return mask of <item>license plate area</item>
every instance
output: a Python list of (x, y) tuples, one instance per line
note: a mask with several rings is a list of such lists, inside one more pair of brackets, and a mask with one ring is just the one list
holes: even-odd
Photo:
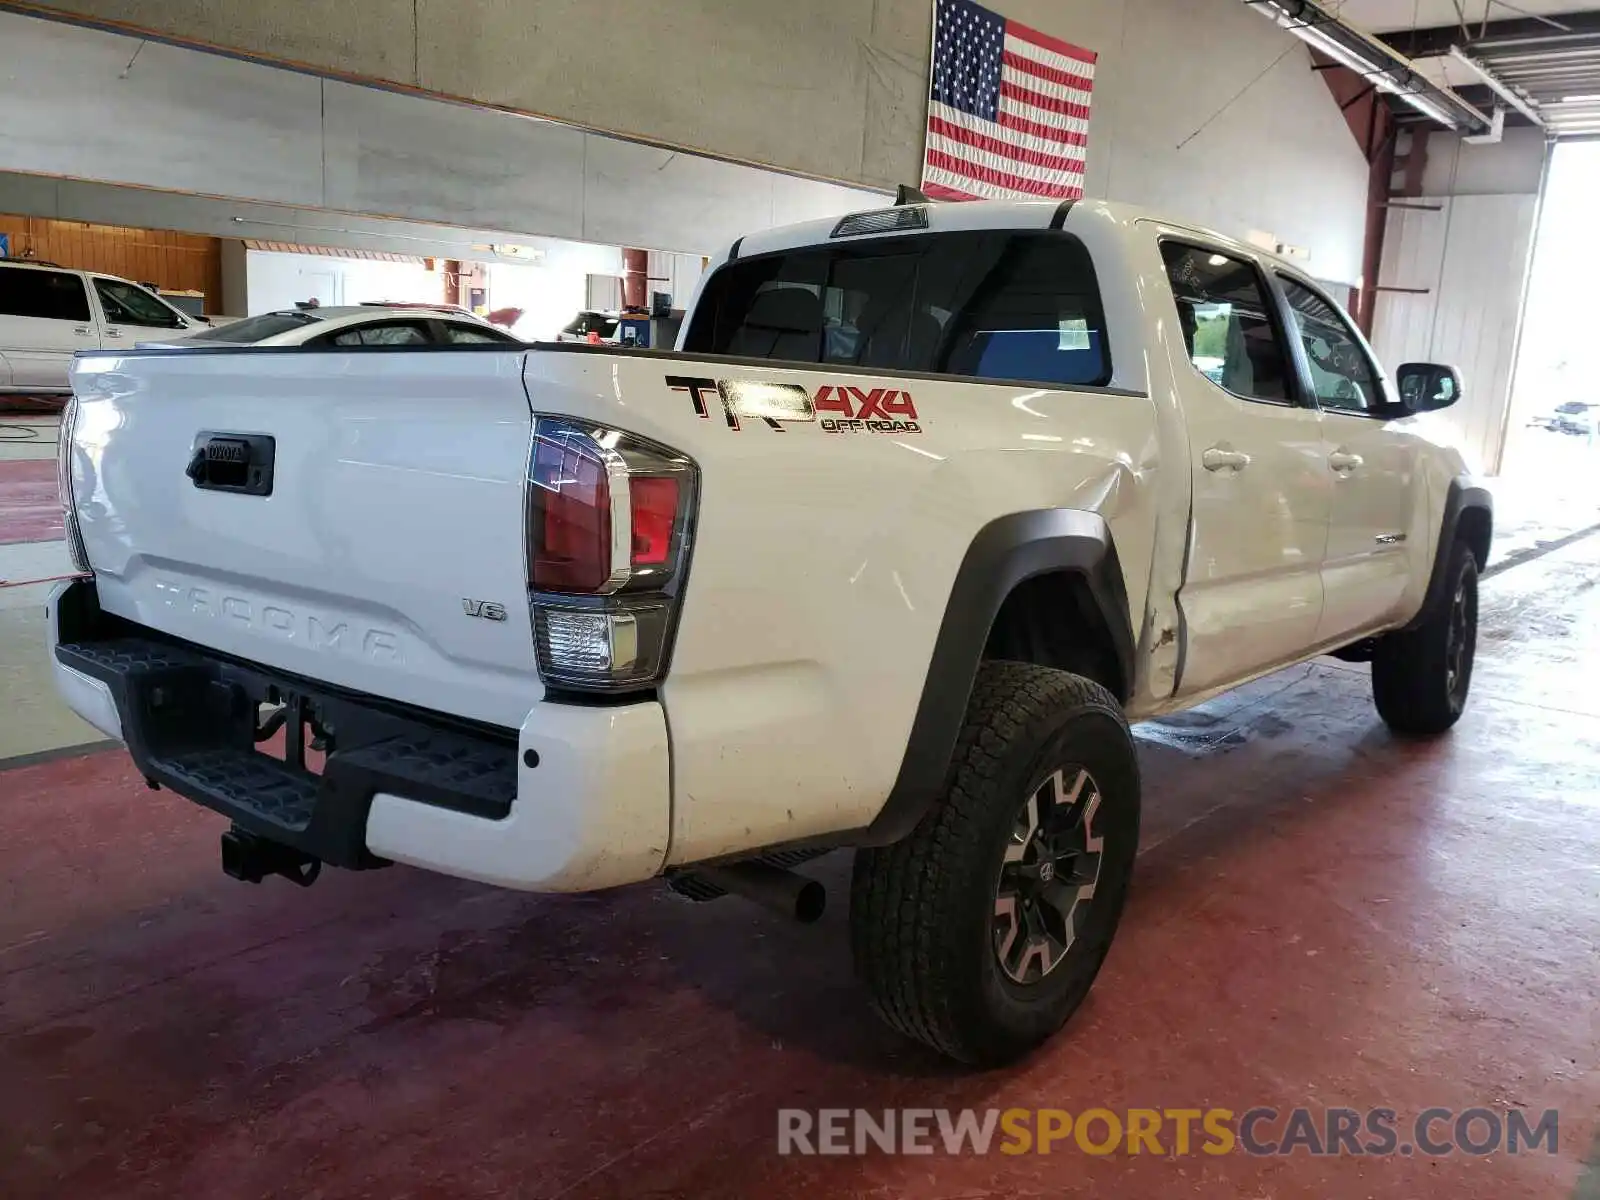
[(317, 776), (322, 774), (328, 751), (332, 748), (333, 724), (323, 705), (315, 698), (270, 684), (255, 705), (255, 726), (253, 734), (256, 752), (283, 762), (292, 768)]
[(456, 723), (439, 714), (369, 696), (332, 691), (256, 664), (226, 659), (93, 612), (87, 621), (68, 591), (62, 602), (56, 661), (109, 686), (130, 753), (146, 779), (232, 818), (246, 828), (338, 866), (374, 866), (364, 841), (368, 805), (375, 794), (392, 793), (411, 801), (490, 820), (506, 819), (519, 792), (517, 731)]

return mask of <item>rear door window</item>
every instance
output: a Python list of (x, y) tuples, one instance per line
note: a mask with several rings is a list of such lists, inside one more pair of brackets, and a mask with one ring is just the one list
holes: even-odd
[(341, 347), (407, 346), (433, 344), (427, 325), (421, 322), (392, 322), (381, 324), (363, 326), (332, 334), (318, 340), (318, 345), (331, 345)]
[(1110, 380), (1111, 366), (1100, 298), (1090, 256), (1078, 240), (1064, 233), (1020, 234), (980, 231), (881, 239), (835, 247), (815, 247), (736, 261), (723, 267), (708, 282), (684, 342), (688, 352), (881, 369), (1060, 385), (1098, 386)]
[(1163, 240), (1161, 248), (1187, 349), (1196, 369), (1220, 387), (1244, 399), (1289, 403), (1295, 398), (1290, 383), (1290, 359), (1273, 313), (1265, 281), (1253, 263), (1209, 248)]
[(450, 344), (501, 344), (514, 343), (518, 341), (514, 336), (496, 329), (474, 324), (443, 321), (438, 323), (442, 336), (442, 340)]
[(86, 288), (81, 277), (72, 273), (29, 268), (0, 267), (0, 314), (15, 316), (81, 322), (91, 320)]

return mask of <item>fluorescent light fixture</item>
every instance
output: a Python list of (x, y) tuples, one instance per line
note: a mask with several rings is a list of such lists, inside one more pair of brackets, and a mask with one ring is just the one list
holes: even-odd
[[(1360, 56), (1329, 37), (1316, 26), (1301, 23), (1281, 14), (1278, 19), (1279, 25), (1322, 53), (1364, 76), (1383, 76), (1383, 67)], [(1382, 88), (1386, 81), (1381, 78), (1374, 81)]]
[[(1480, 132), (1492, 130), (1492, 120), (1446, 88), (1439, 88), (1416, 73), (1407, 60), (1308, 0), (1245, 0), (1265, 12), (1280, 27), (1326, 57), (1360, 75), (1380, 91), (1394, 96), (1422, 115), (1454, 131)], [(1340, 36), (1330, 35), (1329, 30), (1337, 30)]]
[(1405, 87), (1395, 80), (1385, 67), (1363, 58), (1331, 38), (1315, 26), (1299, 24), (1285, 17), (1279, 20), (1280, 25), (1320, 52), (1362, 75), (1380, 91), (1396, 96), (1411, 107), (1431, 119), (1452, 129), (1458, 127), (1459, 122), (1432, 101)]
[(1452, 129), (1457, 128), (1459, 123), (1431, 100), (1417, 93), (1396, 90), (1394, 94), (1405, 103), (1421, 114)]

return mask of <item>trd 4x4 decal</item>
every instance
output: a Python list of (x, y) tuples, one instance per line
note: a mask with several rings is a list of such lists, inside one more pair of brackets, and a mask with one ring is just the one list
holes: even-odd
[(813, 396), (803, 385), (758, 381), (666, 376), (668, 388), (689, 394), (697, 415), (709, 419), (713, 397), (720, 406), (730, 430), (741, 430), (741, 419), (760, 420), (777, 432), (785, 432), (784, 422), (817, 422), (826, 433), (867, 432), (897, 434), (921, 433), (916, 406), (908, 390), (880, 388), (864, 389), (849, 385), (821, 385)]

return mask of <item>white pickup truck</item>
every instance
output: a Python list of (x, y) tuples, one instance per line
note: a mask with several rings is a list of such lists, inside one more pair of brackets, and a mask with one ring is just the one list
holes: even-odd
[(83, 574), (53, 596), (50, 624), (58, 685), (73, 709), (126, 746), (147, 779), (227, 816), (223, 865), (239, 879), (401, 863), (534, 892), (602, 889), (660, 877), (698, 900), (733, 891), (814, 918), (823, 897), (793, 866), (827, 849), (855, 849), (850, 918), (856, 965), (881, 1015), (903, 1032), (969, 1064), (1011, 1060), (1055, 1032), (1086, 994), (1114, 935), (1136, 853), (1141, 781), (1128, 722), (1178, 710), (1287, 665), (1329, 652), (1370, 663), (1378, 712), (1398, 733), (1439, 735), (1461, 715), (1473, 666), (1477, 574), (1490, 548), (1491, 502), (1454, 450), (1429, 435), (1462, 385), (1450, 367), (1408, 364), (1391, 383), (1343, 312), (1294, 267), (1230, 239), (1111, 204), (901, 205), (744, 237), (705, 277), (675, 352), (564, 345), (110, 351), (79, 356), (62, 447), (68, 538)]

